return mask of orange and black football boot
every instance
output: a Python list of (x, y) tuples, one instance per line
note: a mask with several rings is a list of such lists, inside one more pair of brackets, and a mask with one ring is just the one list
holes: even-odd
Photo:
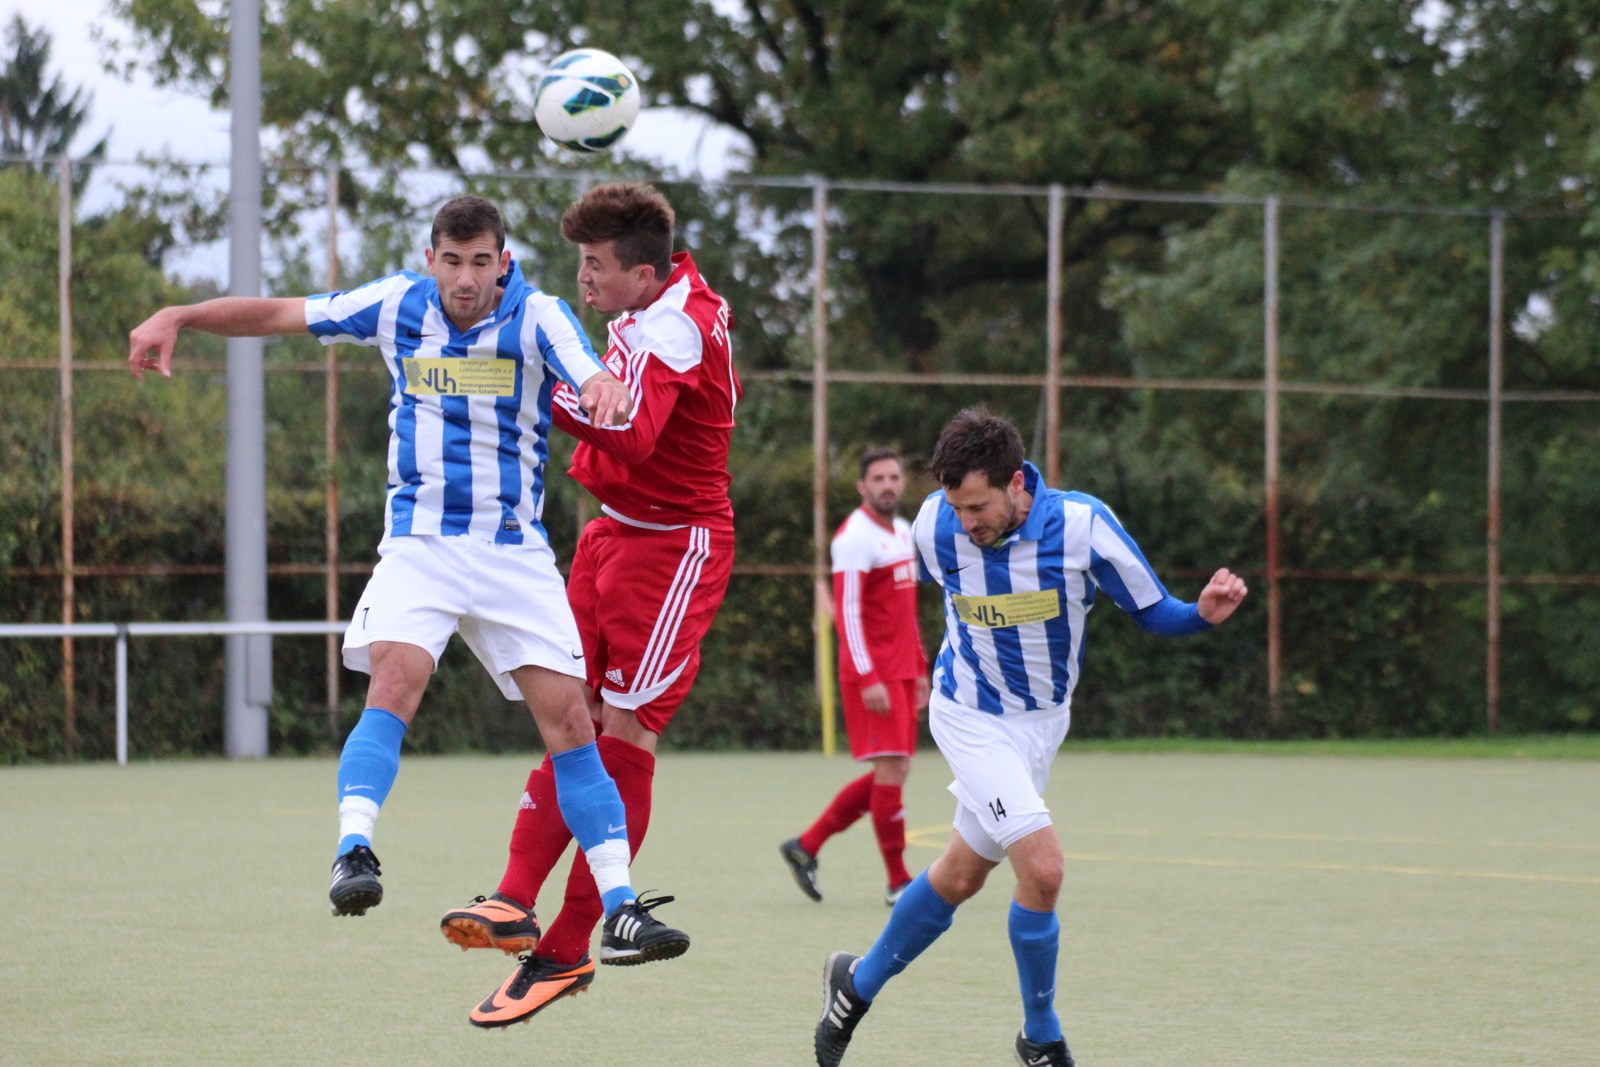
[(556, 1000), (584, 992), (594, 979), (595, 965), (587, 954), (574, 964), (564, 964), (530, 954), (522, 957), (520, 966), (500, 987), (473, 1010), (469, 1017), (472, 1024), (484, 1028), (503, 1027), (528, 1020)]
[(510, 955), (532, 952), (539, 942), (541, 930), (533, 912), (496, 892), (488, 897), (478, 896), (466, 907), (448, 912), (441, 919), (441, 931), (448, 940), (464, 950), (475, 948), (497, 948)]

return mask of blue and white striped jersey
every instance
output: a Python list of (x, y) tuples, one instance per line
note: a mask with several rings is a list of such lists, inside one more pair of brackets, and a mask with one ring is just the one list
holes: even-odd
[(604, 370), (566, 302), (528, 286), (515, 262), (504, 279), (500, 305), (469, 330), (460, 332), (443, 311), (435, 279), (405, 270), (351, 290), (306, 298), (307, 327), (325, 344), (348, 342), (379, 348), (391, 377), (385, 535), (467, 535), (507, 545), (547, 539), (541, 523), (552, 392), (558, 378), (578, 390), (589, 377)]
[(979, 547), (970, 540), (940, 489), (927, 496), (912, 526), (922, 580), (942, 586), (947, 630), (934, 667), (934, 683), (942, 695), (964, 706), (995, 714), (1067, 708), (1082, 669), (1086, 618), (1101, 590), (1149, 631), (1177, 635), (1209, 628), (1194, 606), (1171, 597), (1108, 506), (1091, 495), (1048, 488), (1033, 464), (1024, 464), (1025, 487), (1034, 500), (1022, 525), (991, 548)]

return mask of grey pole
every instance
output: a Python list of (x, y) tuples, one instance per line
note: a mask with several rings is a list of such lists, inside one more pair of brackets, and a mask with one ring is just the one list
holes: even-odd
[[(264, 478), (264, 410), (263, 343), (260, 338), (232, 338), (227, 345), (226, 563), (225, 568), (226, 618), (233, 623), (261, 621), (267, 618), (266, 573), (266, 520)], [(230, 45), (231, 151), (230, 196), (230, 296), (261, 296), (260, 0), (232, 0)], [(229, 758), (261, 758), (267, 755), (267, 709), (271, 701), (271, 638), (267, 635), (234, 635), (226, 638), (224, 749)]]

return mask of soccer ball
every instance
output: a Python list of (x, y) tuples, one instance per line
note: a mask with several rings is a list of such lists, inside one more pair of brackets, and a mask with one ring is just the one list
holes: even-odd
[(640, 94), (637, 80), (620, 60), (603, 50), (585, 48), (569, 51), (557, 57), (538, 80), (534, 98), (535, 119), (542, 133), (565, 148), (583, 152), (603, 152), (614, 146), (630, 128), (640, 109)]

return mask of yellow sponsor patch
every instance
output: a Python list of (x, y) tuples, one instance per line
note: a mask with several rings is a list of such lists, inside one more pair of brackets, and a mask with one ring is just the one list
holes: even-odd
[(405, 391), (413, 395), (426, 396), (512, 396), (515, 388), (516, 361), (507, 359), (489, 359), (412, 357), (401, 360), (406, 384)]
[(1060, 600), (1058, 591), (1045, 590), (1032, 592), (981, 596), (951, 595), (959, 619), (966, 624), (989, 628), (1003, 628), (1050, 620), (1060, 616)]

